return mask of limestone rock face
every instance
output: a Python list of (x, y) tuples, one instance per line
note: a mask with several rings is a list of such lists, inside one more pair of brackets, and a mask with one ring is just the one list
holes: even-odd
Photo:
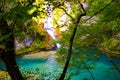
[(119, 38), (120, 38), (120, 32), (114, 37)]
[(16, 39), (15, 40), (15, 49), (18, 50), (24, 47), (25, 46)]

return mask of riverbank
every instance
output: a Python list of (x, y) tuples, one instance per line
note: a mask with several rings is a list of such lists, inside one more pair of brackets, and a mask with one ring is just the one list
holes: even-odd
[(34, 51), (36, 52), (32, 52), (18, 56), (16, 57), (46, 57), (54, 54), (58, 51)]

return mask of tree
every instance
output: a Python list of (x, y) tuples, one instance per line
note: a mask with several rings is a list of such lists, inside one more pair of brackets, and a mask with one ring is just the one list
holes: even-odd
[(2, 49), (1, 54), (0, 52), (0, 57), (4, 62), (6, 66), (8, 72), (13, 80), (24, 80), (24, 79), (21, 74), (19, 70), (18, 66), (15, 59), (15, 54), (14, 39), (13, 30), (10, 29), (6, 21), (5, 19), (4, 21), (3, 17), (0, 21), (1, 21), (1, 25), (0, 25), (2, 29), (0, 29), (4, 31), (2, 34), (2, 35), (6, 35), (10, 34), (7, 39), (7, 41), (5, 38), (4, 47), (5, 45), (5, 50)]
[(0, 57), (4, 62), (6, 66), (7, 70), (9, 74), (13, 80), (24, 80), (24, 79), (19, 70), (19, 68), (16, 62), (15, 55), (15, 46), (14, 42), (16, 27), (20, 28), (23, 24), (24, 23), (28, 20), (32, 18), (32, 17), (38, 15), (37, 10), (33, 10), (32, 13), (28, 13), (28, 10), (31, 10), (33, 7), (37, 9), (37, 6), (35, 5), (33, 5), (34, 0), (30, 1), (32, 0), (26, 0), (28, 1), (24, 0), (23, 1), (15, 0), (13, 1), (9, 0), (1, 0), (0, 9), (1, 11), (0, 16), (0, 23), (1, 21), (0, 28), (0, 35), (1, 37), (0, 46), (2, 46), (0, 53)]
[[(82, 3), (78, 1), (79, 5), (79, 6), (82, 10), (81, 11), (83, 10), (83, 13), (80, 13), (76, 15), (78, 16), (74, 19), (75, 18), (72, 18), (72, 16), (68, 15), (71, 17), (74, 23), (75, 25), (75, 26), (72, 33), (70, 40), (70, 41), (69, 44), (70, 42), (69, 47), (68, 54), (65, 65), (64, 69), (59, 79), (60, 80), (64, 80), (67, 69), (69, 64), (72, 52), (73, 41), (76, 33), (77, 28), (81, 18), (83, 18), (81, 17), (86, 15), (86, 14), (82, 4), (80, 4)], [(64, 9), (63, 8), (63, 10), (64, 10)], [(79, 10), (80, 10), (80, 9), (79, 8)]]
[[(85, 20), (88, 20), (92, 22), (93, 19), (94, 21), (93, 17), (97, 16), (97, 20), (95, 20), (95, 23), (90, 24), (92, 25), (86, 26), (85, 25), (86, 29), (87, 31), (88, 29), (87, 33), (88, 33), (92, 36), (90, 37), (89, 35), (89, 39), (93, 40), (93, 43), (97, 46), (99, 50), (103, 52), (109, 59), (109, 60), (113, 65), (118, 72), (120, 72), (120, 69), (119, 68), (112, 59), (111, 55), (112, 56), (116, 56), (119, 57), (119, 51), (118, 47), (119, 49), (118, 43), (119, 45), (119, 38), (115, 38), (115, 37), (119, 32), (120, 28), (118, 28), (119, 24), (117, 24), (118, 20), (118, 17), (116, 16), (119, 16), (120, 11), (116, 4), (115, 5), (115, 0), (107, 1), (103, 3), (103, 1), (99, 0), (98, 3), (94, 4), (96, 3), (94, 2), (93, 1), (91, 6), (93, 10), (95, 13), (92, 14), (92, 16)], [(104, 7), (100, 7), (102, 6), (104, 5)], [(115, 8), (110, 8), (113, 7)], [(88, 11), (89, 13), (89, 10)]]
[[(70, 0), (45, 0), (46, 1), (47, 1), (54, 6), (54, 11), (57, 7), (58, 8), (64, 11), (65, 14), (70, 17), (71, 20), (68, 22), (72, 23), (68, 26), (69, 28), (69, 30), (65, 32), (71, 34), (71, 36), (69, 42), (67, 42), (68, 40), (68, 38), (64, 45), (70, 46), (69, 47), (67, 54), (65, 66), (61, 76), (60, 76), (59, 80), (63, 80), (67, 71), (73, 50), (73, 46), (78, 46), (83, 47), (94, 46), (98, 49), (106, 54), (109, 58), (112, 63), (119, 72), (120, 72), (120, 70), (116, 64), (115, 64), (110, 55), (116, 56), (117, 55), (119, 56), (120, 47), (119, 44), (120, 40), (119, 35), (118, 36), (120, 30), (119, 25), (120, 27), (119, 20), (120, 11), (119, 8), (119, 4), (120, 4), (118, 0), (110, 0), (112, 1), (106, 0), (107, 1), (99, 0), (86, 0), (88, 2), (89, 6), (86, 8), (82, 4), (86, 3), (85, 2), (85, 0), (75, 0), (76, 1)], [(14, 29), (17, 27), (21, 28), (21, 26), (22, 24), (33, 16), (38, 14), (38, 12), (44, 11), (44, 9), (40, 10), (36, 5), (33, 5), (34, 0), (33, 1), (25, 0), (22, 1), (16, 0), (14, 2), (10, 2), (11, 0), (6, 1), (6, 5), (5, 3), (4, 0), (2, 0), (0, 8), (1, 11), (0, 16), (2, 24), (0, 24), (1, 27), (0, 36), (2, 35), (2, 38), (0, 39), (2, 44), (2, 48), (0, 54), (1, 59), (4, 61), (7, 67), (9, 73), (12, 79), (17, 80), (22, 80), (23, 78), (20, 73), (17, 66), (15, 61), (14, 42)], [(70, 13), (66, 11), (68, 10), (67, 9), (65, 5), (66, 2), (70, 3), (70, 6), (72, 6), (71, 11)], [(40, 4), (44, 4), (44, 0), (36, 0), (39, 1), (37, 2), (41, 1)], [(17, 72), (16, 77), (12, 74), (16, 72)], [(72, 5), (77, 5), (73, 7)], [(12, 65), (12, 66), (9, 65), (13, 64)], [(72, 28), (71, 27), (69, 26), (72, 26)], [(73, 31), (71, 30), (72, 29), (73, 29)]]
[[(110, 1), (104, 1), (101, 0), (97, 1), (88, 1), (89, 5), (90, 5), (89, 8), (86, 9), (86, 13), (87, 13), (86, 17), (85, 17), (80, 21), (82, 22), (77, 24), (81, 30), (80, 31), (79, 33), (84, 34), (84, 36), (81, 35), (81, 36), (76, 34), (76, 29), (78, 28), (75, 29), (74, 27), (72, 34), (73, 34), (72, 37), (70, 38), (68, 54), (67, 55), (65, 66), (62, 74), (60, 78), (59, 79), (59, 80), (63, 80), (65, 76), (67, 68), (68, 68), (69, 62), (69, 61), (71, 57), (73, 42), (75, 34), (77, 35), (79, 39), (80, 37), (81, 39), (82, 40), (76, 39), (81, 42), (78, 42), (80, 47), (81, 46), (95, 46), (106, 55), (109, 59), (111, 63), (112, 63), (116, 70), (120, 72), (120, 70), (119, 68), (112, 59), (109, 53), (111, 53), (113, 52), (114, 57), (115, 55), (115, 54), (119, 56), (119, 52), (118, 47), (119, 49), (118, 43), (119, 45), (119, 39), (116, 40), (115, 37), (113, 40), (113, 36), (114, 36), (119, 33), (119, 28), (116, 26), (119, 26), (119, 24), (116, 25), (116, 24), (117, 23), (113, 24), (114, 20), (115, 22), (119, 22), (118, 21), (118, 19), (116, 19), (117, 21), (115, 21), (115, 18), (117, 18), (119, 16), (119, 9), (118, 11), (119, 6), (116, 9), (116, 4), (112, 3), (114, 2), (114, 0)], [(70, 12), (70, 15), (65, 9), (67, 8), (62, 8), (60, 6), (62, 5), (60, 4), (64, 4), (64, 0), (63, 3), (61, 2), (58, 6), (54, 6), (57, 7), (61, 8), (65, 13), (67, 15), (72, 19), (71, 22), (72, 20), (74, 25), (75, 24), (77, 23), (73, 21), (75, 20), (79, 22), (78, 19), (80, 17), (76, 16), (75, 17), (75, 12), (77, 13), (77, 11), (75, 11), (72, 13), (74, 14), (73, 16)], [(68, 0), (68, 2), (77, 3), (79, 2), (75, 1)], [(110, 44), (110, 42), (115, 42), (115, 45)], [(115, 27), (114, 28), (110, 26), (111, 24)], [(115, 7), (111, 9), (110, 9), (111, 7)], [(116, 15), (112, 15), (115, 13), (116, 13)], [(84, 11), (83, 9), (81, 12)], [(78, 12), (79, 14), (81, 13), (79, 12)], [(104, 27), (107, 26), (107, 28)], [(102, 26), (100, 25), (103, 24)], [(99, 25), (99, 30), (98, 28)], [(84, 38), (81, 37), (86, 37)], [(105, 41), (108, 40), (107, 42)], [(118, 4), (119, 5), (119, 1)], [(105, 21), (105, 25), (104, 23)], [(107, 25), (106, 23), (107, 21)], [(117, 50), (116, 48), (117, 46)], [(102, 7), (103, 6), (105, 7)], [(114, 11), (115, 10), (117, 11)], [(107, 31), (104, 31), (105, 30)]]

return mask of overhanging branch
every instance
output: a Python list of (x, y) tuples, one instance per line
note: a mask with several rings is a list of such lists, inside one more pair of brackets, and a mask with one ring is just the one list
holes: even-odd
[(86, 22), (92, 18), (96, 15), (100, 13), (108, 7), (114, 0), (113, 0), (110, 2), (104, 7), (95, 13), (91, 16), (84, 21)]

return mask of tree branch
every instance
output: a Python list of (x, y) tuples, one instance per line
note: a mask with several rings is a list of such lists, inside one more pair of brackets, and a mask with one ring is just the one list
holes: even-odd
[(113, 0), (104, 7), (95, 13), (91, 16), (84, 21), (86, 22), (92, 18), (96, 15), (100, 13), (108, 7), (114, 0)]
[(80, 58), (82, 62), (85, 66), (90, 74), (93, 80), (95, 80), (93, 75), (89, 68), (89, 65), (85, 63), (83, 59), (82, 59), (80, 55)]
[(63, 8), (59, 7), (59, 9), (62, 9), (65, 13), (65, 14), (71, 18), (74, 23), (75, 19)]
[(79, 22), (81, 18), (81, 17), (86, 15), (86, 12), (84, 12), (85, 11), (81, 3), (79, 1), (80, 6), (83, 11), (83, 12), (84, 13), (80, 13), (78, 16), (77, 20), (75, 21), (70, 14), (67, 13), (66, 10), (63, 9), (68, 16), (73, 20), (73, 22), (75, 25), (74, 29), (70, 38), (69, 47), (68, 53), (65, 65), (61, 75), (59, 79), (60, 80), (64, 80), (65, 76), (66, 73), (68, 68), (71, 57), (72, 53), (72, 48), (74, 39), (77, 29)]
[[(112, 59), (111, 56), (108, 55), (107, 53), (109, 53), (105, 50), (104, 46), (101, 45), (99, 40), (98, 40), (96, 35), (89, 31), (84, 29), (85, 28), (80, 28), (83, 30), (88, 33), (95, 38), (98, 43), (101, 48), (102, 46), (102, 50), (103, 49), (105, 54), (109, 59), (110, 61), (118, 72), (120, 72), (120, 69)], [(88, 19), (87, 18), (85, 22), (92, 18), (94, 16), (98, 14), (108, 7), (113, 1), (117, 1), (118, 4), (120, 5), (118, 2), (119, 1), (117, 0), (112, 0), (111, 2), (107, 4), (104, 8), (100, 9), (99, 11), (95, 13), (90, 17)]]
[(104, 46), (102, 46), (98, 38), (96, 37), (98, 36), (93, 33), (89, 31), (91, 30), (85, 30), (85, 29), (80, 27), (80, 29), (81, 29), (92, 36), (93, 36), (93, 39), (94, 37), (97, 42), (99, 47), (101, 47), (103, 49), (104, 53), (108, 58), (109, 60), (118, 72), (120, 72), (120, 69), (117, 65), (113, 60), (114, 59), (110, 58), (112, 57), (107, 54), (108, 53), (106, 49), (105, 50)]
[(76, 24), (78, 24), (81, 18), (81, 17), (86, 15), (86, 12), (83, 6), (79, 0), (78, 2), (80, 6), (83, 11), (84, 12), (80, 14), (77, 19)]

